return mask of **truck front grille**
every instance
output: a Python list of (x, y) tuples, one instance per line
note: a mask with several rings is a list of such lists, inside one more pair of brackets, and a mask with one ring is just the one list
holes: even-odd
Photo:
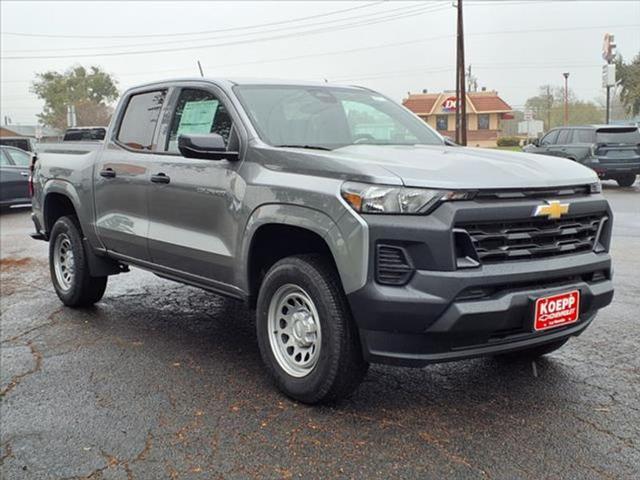
[(509, 221), (456, 224), (457, 228), (464, 229), (470, 236), (479, 260), (483, 263), (489, 263), (561, 255), (572, 254), (593, 250), (601, 224), (607, 217), (603, 213), (568, 217), (556, 220), (540, 219), (532, 219)]

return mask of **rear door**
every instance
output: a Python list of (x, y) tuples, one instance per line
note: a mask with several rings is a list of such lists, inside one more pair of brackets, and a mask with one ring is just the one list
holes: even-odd
[(240, 123), (238, 116), (222, 91), (210, 84), (196, 84), (174, 91), (162, 129), (166, 131), (162, 139), (165, 155), (156, 157), (151, 168), (152, 178), (157, 179), (149, 190), (149, 250), (153, 263), (215, 283), (222, 288), (233, 283), (233, 261), (239, 247), (236, 243), (241, 203), (240, 196), (244, 191), (244, 182), (238, 173), (242, 161), (194, 159), (183, 157), (178, 150), (178, 138), (180, 134), (199, 133), (216, 133), (224, 138), (229, 150), (239, 151)]
[(0, 169), (1, 199), (2, 203), (30, 203), (30, 198), (28, 188), (29, 167), (31, 160), (31, 155), (24, 151), (18, 149), (8, 148), (2, 148)]
[(94, 168), (94, 183), (97, 233), (108, 250), (126, 257), (138, 260), (149, 261), (147, 238), (149, 226), (147, 202), (147, 194), (150, 187), (150, 170), (157, 147), (156, 143), (157, 125), (169, 89), (152, 88), (132, 92), (123, 102), (124, 107), (120, 109), (111, 137), (100, 154)]

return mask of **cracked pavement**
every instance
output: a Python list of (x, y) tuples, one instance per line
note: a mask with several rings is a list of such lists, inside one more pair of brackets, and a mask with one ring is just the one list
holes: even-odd
[(0, 416), (0, 477), (10, 479), (189, 479), (306, 478), (637, 479), (640, 471), (640, 333), (638, 315), (640, 280), (640, 184), (624, 190), (607, 181), (605, 193), (614, 206), (614, 253), (616, 296), (585, 333), (537, 364), (480, 359), (413, 369), (373, 366), (359, 390), (350, 398), (332, 406), (310, 407), (289, 400), (273, 388), (260, 362), (251, 313), (238, 302), (162, 279), (137, 269), (110, 279), (105, 298), (92, 309), (73, 310), (62, 307), (50, 285), (46, 244), (27, 238), (32, 229), (28, 210), (13, 210), (0, 216)]

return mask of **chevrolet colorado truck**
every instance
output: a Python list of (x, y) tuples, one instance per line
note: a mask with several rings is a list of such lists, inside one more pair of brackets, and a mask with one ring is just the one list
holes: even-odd
[(109, 276), (126, 272), (130, 266), (146, 269), (162, 277), (240, 299), (256, 311), (257, 341), (266, 367), (281, 391), (302, 402), (313, 403), (345, 397), (358, 385), (372, 362), (411, 366), (483, 356), (534, 357), (551, 352), (583, 332), (613, 297), (611, 258), (612, 213), (594, 171), (569, 160), (537, 155), (451, 146), (425, 122), (385, 96), (365, 88), (282, 81), (186, 79), (148, 84), (126, 91), (118, 105), (104, 142), (69, 144), (40, 153), (32, 172), (34, 238), (48, 240), (52, 283), (61, 301), (70, 308), (91, 305), (102, 298)]

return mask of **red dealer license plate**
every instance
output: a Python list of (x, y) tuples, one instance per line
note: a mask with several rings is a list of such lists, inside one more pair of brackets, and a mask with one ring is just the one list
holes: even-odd
[(574, 291), (536, 299), (534, 327), (536, 331), (540, 331), (567, 325), (576, 322), (579, 316), (580, 291), (575, 290)]

